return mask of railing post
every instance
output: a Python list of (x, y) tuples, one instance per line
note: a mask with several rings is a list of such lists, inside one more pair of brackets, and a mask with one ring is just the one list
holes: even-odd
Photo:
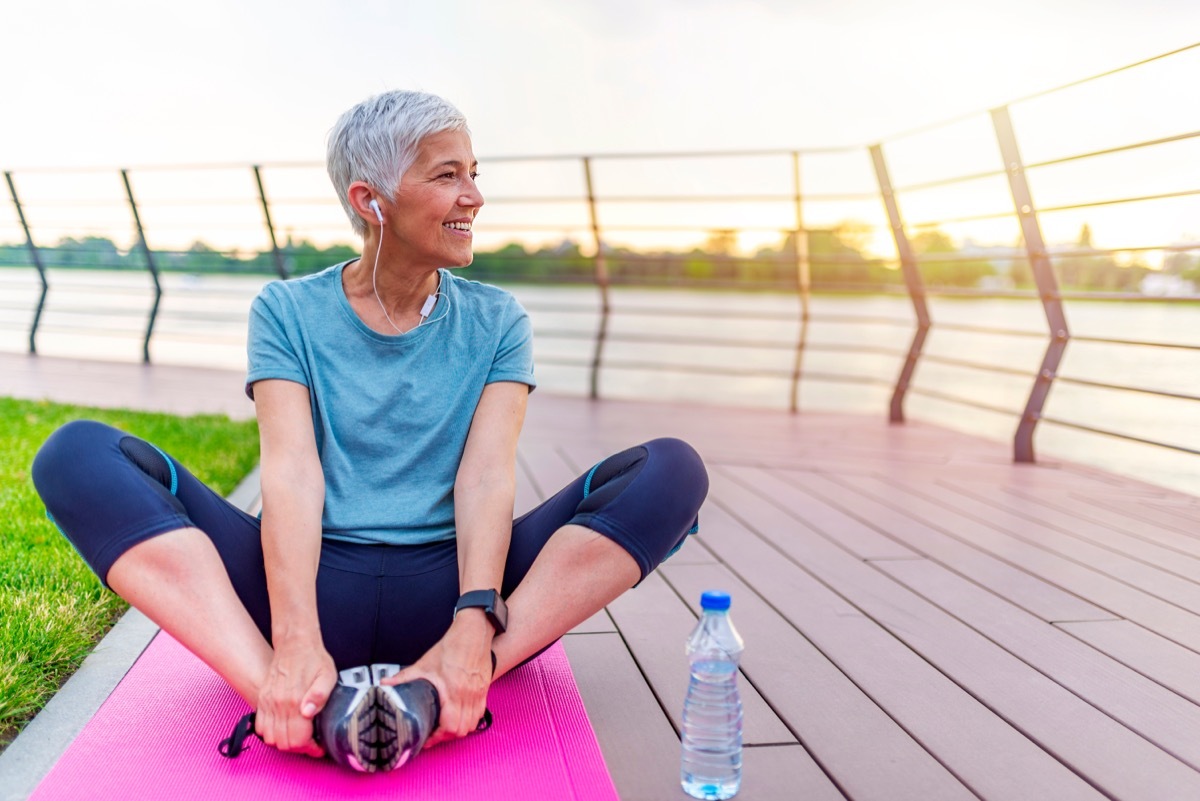
[(143, 363), (150, 363), (149, 345), (151, 340), (162, 293), (157, 267), (152, 253), (145, 238), (144, 231), (139, 212), (132, 190), (127, 169), (121, 169), (121, 175), (139, 238), (139, 244), (142, 250), (153, 281), (155, 292), (154, 301), (149, 315), (147, 327), (143, 345)]
[(1035, 380), (1014, 437), (1014, 461), (1019, 462), (1035, 462), (1033, 436), (1065, 351), (1070, 335), (1058, 286), (1050, 261), (1024, 170), (1008, 108), (1003, 106), (990, 111), (1003, 159), (1014, 204), (1020, 224), (1030, 265), (1048, 324), (1050, 337), (1041, 367)]
[(590, 157), (584, 156), (583, 163), (591, 228), (595, 246), (594, 269), (594, 278), (601, 295), (601, 316), (596, 336), (590, 378), (590, 397), (596, 400), (599, 396), (599, 378), (610, 313), (609, 280), (606, 258), (598, 220)]
[(254, 175), (264, 216), (265, 223), (270, 240), (277, 272), (282, 279), (289, 278), (281, 251), (278, 246), (272, 219), (261, 176), (260, 165), (251, 165)]
[(17, 214), (25, 235), (28, 248), (33, 262), (38, 272), (41, 284), (41, 291), (29, 335), (29, 353), (37, 355), (36, 336), (48, 291), (48, 284), (45, 267), (42, 261), (40, 252), (34, 241), (23, 211), (11, 172), (6, 170), (5, 176)]
[(796, 413), (799, 409), (799, 386), (802, 375), (803, 359), (806, 346), (810, 315), (811, 280), (807, 232), (804, 225), (801, 180), (801, 157), (799, 152), (793, 151), (792, 157), (795, 218), (795, 231), (793, 239), (793, 252), (795, 260), (798, 295), (800, 304), (800, 324), (795, 355), (790, 394), (790, 411)]
[(915, 256), (905, 230), (882, 150), (882, 146), (877, 144), (869, 148), (883, 201), (889, 220), (907, 290), (917, 318), (917, 327), (907, 355), (894, 389), (890, 404), (890, 421), (894, 423), (904, 422), (904, 401), (921, 354), (931, 323), (924, 286)]

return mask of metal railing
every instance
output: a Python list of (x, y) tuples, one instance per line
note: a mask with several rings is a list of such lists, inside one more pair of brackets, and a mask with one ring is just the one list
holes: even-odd
[[(1182, 188), (1037, 205), (1038, 176), (1054, 169), (1200, 143), (1200, 130), (1186, 130), (1024, 161), (1013, 109), (1104, 80), (1199, 55), (1198, 44), (981, 112), (859, 147), (695, 153), (639, 153), (483, 158), (485, 167), (514, 175), (487, 204), (504, 213), (478, 230), (517, 241), (562, 236), (576, 247), (567, 255), (517, 253), (506, 276), (503, 250), (489, 256), (494, 278), (520, 279), (534, 260), (545, 267), (530, 281), (596, 288), (596, 304), (528, 303), (533, 314), (588, 316), (595, 328), (538, 328), (538, 338), (586, 344), (586, 353), (547, 356), (539, 362), (585, 369), (590, 396), (599, 398), (607, 371), (671, 371), (702, 376), (773, 378), (786, 386), (787, 408), (798, 411), (804, 381), (867, 386), (890, 390), (889, 419), (902, 423), (911, 394), (1016, 418), (1012, 450), (1016, 462), (1035, 460), (1034, 435), (1040, 422), (1198, 456), (1198, 447), (1045, 414), (1047, 399), (1055, 382), (1093, 390), (1200, 402), (1193, 391), (1060, 375), (1069, 342), (1200, 354), (1200, 343), (1072, 334), (1066, 315), (1067, 300), (1149, 300), (1136, 292), (1063, 291), (1058, 271), (1075, 260), (1196, 253), (1200, 242), (1168, 241), (1099, 248), (1083, 243), (1066, 247), (1049, 245), (1042, 225), (1049, 215), (1200, 198), (1200, 175)], [(124, 266), (137, 256), (151, 281), (152, 295), (141, 336), (143, 361), (150, 361), (164, 290), (160, 277), (198, 254), (195, 247), (158, 248), (149, 243), (158, 230), (145, 211), (155, 209), (165, 239), (203, 239), (220, 229), (228, 242), (206, 253), (216, 260), (259, 254), (258, 267), (285, 279), (292, 274), (298, 254), (295, 237), (329, 243), (346, 227), (338, 206), (318, 180), (292, 181), (297, 173), (321, 174), (320, 163), (162, 167), (118, 170), (122, 197), (76, 196), (65, 203), (44, 189), (30, 201), (17, 188), (82, 175), (80, 170), (5, 171), (14, 217), (10, 232), (25, 240), (21, 266), (36, 269), (39, 285), (28, 330), (28, 351), (36, 354), (47, 311), (52, 266), (87, 248), (39, 245), (55, 235), (120, 232), (122, 223), (94, 220), (125, 204), (134, 235), (119, 259)], [(913, 140), (986, 119), (992, 141), (983, 166), (895, 181), (894, 156)], [(650, 285), (786, 292), (796, 298), (792, 311), (739, 310), (621, 303), (618, 290)], [(1045, 318), (1045, 331), (985, 324), (935, 322), (929, 300), (933, 298), (1036, 298)], [(1040, 363), (1033, 370), (926, 351), (932, 332), (1033, 339), (1045, 343)], [(915, 376), (923, 363), (1029, 381), (1021, 409), (920, 385)], [(1020, 250), (930, 252), (920, 246), (924, 232), (991, 223), (1016, 221)], [(671, 165), (686, 161), (708, 165), (771, 164), (770, 178), (715, 179), (724, 192), (676, 178), (668, 191), (634, 191), (626, 186), (650, 172), (680, 176)], [(913, 319), (878, 314), (824, 313), (813, 309), (813, 288), (839, 292), (904, 293), (911, 302)], [(905, 223), (906, 204), (926, 193), (949, 193), (945, 208), (983, 196), (972, 188), (988, 181), (1005, 183), (1010, 207)], [(769, 365), (631, 359), (611, 355), (614, 344), (717, 348), (778, 357)], [(134, 184), (167, 173), (203, 180), (217, 172), (242, 176), (240, 195), (184, 198), (159, 191), (151, 201), (135, 200)], [(1027, 266), (1034, 289), (932, 285), (927, 275), (945, 264), (961, 270), (972, 264), (1008, 271)], [(839, 251), (813, 247), (819, 235), (830, 236), (838, 208), (853, 208), (839, 219), (877, 218), (862, 231), (878, 237), (873, 248)], [(806, 356), (825, 353), (877, 356), (897, 363), (895, 378), (807, 367)], [(814, 326), (913, 329), (907, 347), (898, 347), (890, 335), (881, 343), (814, 341)], [(825, 160), (849, 160), (858, 170), (854, 179), (815, 189), (804, 180), (806, 168)], [(697, 253), (698, 236), (777, 237), (779, 244), (750, 255), (729, 244)], [(793, 333), (788, 336), (722, 336), (714, 329), (726, 321), (777, 324)], [(644, 325), (615, 325), (640, 318), (703, 321), (710, 328), (698, 333), (657, 332)], [(173, 319), (197, 325), (230, 320), (228, 312), (196, 310), (173, 312)], [(848, 284), (830, 277), (831, 267), (876, 274)], [(240, 210), (235, 220), (202, 219), (205, 209)], [(546, 172), (533, 190), (521, 192), (520, 173)], [(655, 239), (691, 240), (691, 246), (629, 245)], [(200, 222), (172, 223), (172, 209), (183, 209)], [(693, 223), (689, 217), (716, 208), (717, 222)], [(1194, 292), (1154, 301), (1195, 304)], [(87, 312), (129, 317), (128, 306)], [(35, 208), (53, 219), (38, 226), (30, 221)], [(269, 201), (266, 187), (275, 180), (280, 187)], [(746, 222), (747, 207), (763, 218)], [(694, 277), (721, 269), (725, 276)], [(65, 206), (73, 219), (54, 215)]]

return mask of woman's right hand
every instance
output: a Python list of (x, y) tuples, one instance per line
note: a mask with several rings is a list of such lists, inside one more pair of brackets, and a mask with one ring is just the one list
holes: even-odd
[(277, 644), (266, 679), (259, 693), (255, 728), (265, 743), (284, 751), (303, 753), (315, 757), (324, 756), (324, 749), (313, 740), (313, 718), (324, 707), (337, 680), (337, 670), (331, 657), (319, 641), (296, 641)]

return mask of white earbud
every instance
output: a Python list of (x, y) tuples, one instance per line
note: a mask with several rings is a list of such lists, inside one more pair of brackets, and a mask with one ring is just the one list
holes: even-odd
[(374, 210), (376, 216), (380, 224), (384, 223), (383, 222), (383, 216), (379, 205), (377, 200), (373, 199), (368, 204), (370, 208)]

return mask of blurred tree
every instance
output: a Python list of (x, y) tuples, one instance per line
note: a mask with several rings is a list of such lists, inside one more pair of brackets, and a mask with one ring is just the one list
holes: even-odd
[(1194, 280), (1200, 277), (1200, 256), (1184, 251), (1167, 252), (1163, 260), (1163, 273), (1177, 275), (1187, 280)]
[[(927, 287), (975, 287), (982, 277), (996, 274), (995, 267), (989, 262), (976, 259), (956, 259), (944, 258), (961, 252), (949, 235), (937, 228), (925, 229), (909, 239), (916, 256), (922, 277)], [(921, 256), (935, 256), (940, 257), (935, 259), (922, 259)]]
[(1072, 248), (1074, 253), (1054, 259), (1058, 280), (1061, 288), (1075, 290), (1089, 288), (1100, 288), (1097, 284), (1111, 283), (1109, 274), (1116, 268), (1115, 261), (1109, 256), (1103, 254), (1097, 255), (1089, 255), (1095, 250), (1091, 228), (1088, 224), (1084, 223)]
[(738, 243), (737, 231), (733, 229), (715, 229), (709, 232), (705, 241), (700, 250), (706, 253), (717, 256), (734, 256)]
[(82, 238), (63, 237), (51, 248), (41, 248), (43, 261), (47, 266), (107, 269), (140, 268), (144, 266), (140, 256), (135, 260), (126, 254), (122, 253), (110, 239), (94, 236), (87, 236)]

